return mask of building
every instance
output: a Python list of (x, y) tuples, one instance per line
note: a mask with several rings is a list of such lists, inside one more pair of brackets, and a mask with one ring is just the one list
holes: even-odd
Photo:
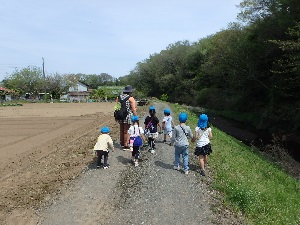
[(11, 95), (14, 91), (11, 90), (0, 86), (0, 100), (5, 101), (10, 101), (12, 100)]
[(89, 94), (90, 96), (90, 92), (88, 89), (88, 85), (80, 81), (79, 80), (76, 84), (70, 87), (67, 94), (63, 95), (60, 97), (60, 101), (73, 102), (86, 102), (88, 98)]

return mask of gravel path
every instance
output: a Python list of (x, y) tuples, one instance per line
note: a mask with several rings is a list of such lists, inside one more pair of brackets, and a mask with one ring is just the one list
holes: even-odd
[[(100, 169), (95, 169), (95, 164), (91, 165), (79, 178), (65, 188), (58, 197), (49, 201), (49, 205), (39, 210), (38, 215), (40, 219), (38, 224), (43, 225), (47, 225), (104, 224), (198, 224), (211, 224), (217, 220), (211, 209), (211, 203), (212, 199), (209, 189), (203, 179), (196, 172), (197, 165), (190, 162), (191, 171), (189, 175), (185, 175), (182, 171), (173, 170), (174, 152), (174, 148), (161, 142), (164, 136), (160, 135), (157, 142), (157, 148), (156, 153), (150, 154), (146, 149), (142, 151), (140, 166), (135, 169), (130, 162), (131, 155), (129, 151), (124, 151), (117, 149), (109, 158), (110, 168), (106, 170)], [(162, 112), (165, 106), (162, 102), (156, 104), (158, 118), (161, 121), (163, 117)], [(190, 148), (190, 157), (192, 157), (192, 151)], [(175, 117), (175, 124), (178, 123)]]

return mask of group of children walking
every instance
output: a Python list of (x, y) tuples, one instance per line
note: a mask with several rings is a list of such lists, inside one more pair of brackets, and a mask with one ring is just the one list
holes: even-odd
[[(175, 126), (169, 109), (164, 109), (164, 117), (162, 121), (162, 126), (160, 125), (159, 120), (156, 115), (156, 110), (154, 106), (150, 106), (149, 110), (149, 114), (144, 120), (145, 129), (142, 128), (139, 123), (139, 117), (134, 115), (131, 119), (132, 124), (128, 130), (128, 140), (126, 140), (129, 144), (132, 157), (132, 164), (137, 167), (139, 163), (140, 153), (140, 148), (143, 146), (149, 146), (149, 150), (151, 153), (155, 153), (155, 142), (159, 134), (163, 129), (164, 138), (163, 142), (166, 143), (167, 135), (170, 140), (169, 146), (174, 145), (174, 170), (181, 170), (180, 161), (180, 156), (182, 157), (183, 165), (183, 170), (185, 174), (189, 174), (189, 143), (188, 138), (190, 138), (192, 142), (196, 142), (196, 147), (194, 153), (198, 158), (200, 167), (198, 171), (202, 176), (206, 176), (205, 169), (205, 165), (207, 164), (208, 156), (211, 154), (212, 150), (210, 143), (210, 139), (212, 138), (212, 131), (208, 123), (208, 116), (205, 114), (200, 114), (197, 126), (193, 134), (190, 127), (185, 124), (188, 118), (187, 114), (183, 112), (179, 114), (179, 125)], [(107, 127), (102, 127), (100, 131), (101, 133), (97, 140), (97, 142), (94, 147), (94, 150), (97, 154), (97, 168), (103, 167), (105, 169), (109, 168), (108, 157), (109, 149), (114, 150), (113, 142), (109, 134), (111, 130)], [(104, 161), (102, 164), (102, 157), (104, 157)], [(160, 132), (157, 131), (159, 127)], [(142, 144), (147, 142), (147, 144)]]

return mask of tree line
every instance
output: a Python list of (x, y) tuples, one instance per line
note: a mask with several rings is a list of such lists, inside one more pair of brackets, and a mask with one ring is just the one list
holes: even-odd
[(20, 97), (24, 95), (29, 92), (34, 96), (38, 96), (39, 93), (48, 93), (53, 96), (54, 99), (59, 99), (62, 94), (68, 92), (69, 87), (74, 86), (79, 80), (90, 87), (88, 89), (95, 90), (96, 94), (99, 86), (105, 86), (118, 85), (119, 83), (118, 79), (114, 78), (113, 76), (106, 73), (94, 74), (61, 74), (57, 73), (44, 75), (41, 68), (28, 66), (27, 68), (16, 70), (11, 74), (5, 78), (2, 82), (5, 87), (10, 89), (14, 91), (14, 94)]
[(126, 76), (119, 79), (123, 82), (132, 84), (136, 88), (144, 91), (146, 95), (159, 98), (167, 96), (168, 101), (226, 111), (236, 114), (250, 113), (254, 116), (256, 128), (265, 129), (269, 128), (293, 131), (299, 131), (300, 118), (299, 113), (300, 103), (299, 99), (300, 91), (300, 5), (298, 0), (244, 0), (240, 4), (239, 22), (229, 24), (228, 28), (193, 43), (186, 41), (179, 41), (170, 45), (159, 53), (152, 54), (146, 59), (137, 63), (136, 67)]

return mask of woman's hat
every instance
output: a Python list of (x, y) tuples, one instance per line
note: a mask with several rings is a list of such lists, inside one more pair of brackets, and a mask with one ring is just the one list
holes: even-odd
[(101, 128), (100, 132), (103, 133), (110, 133), (110, 131), (109, 127), (108, 127), (105, 126)]
[(131, 85), (128, 85), (124, 88), (123, 93), (130, 93), (134, 91), (134, 90)]
[(179, 117), (179, 121), (182, 123), (185, 123), (187, 121), (188, 117), (186, 113), (182, 112), (181, 114), (180, 112), (178, 119)]
[(208, 116), (205, 114), (201, 114), (199, 117), (198, 123), (198, 127), (202, 128), (206, 128), (207, 126), (208, 120)]

